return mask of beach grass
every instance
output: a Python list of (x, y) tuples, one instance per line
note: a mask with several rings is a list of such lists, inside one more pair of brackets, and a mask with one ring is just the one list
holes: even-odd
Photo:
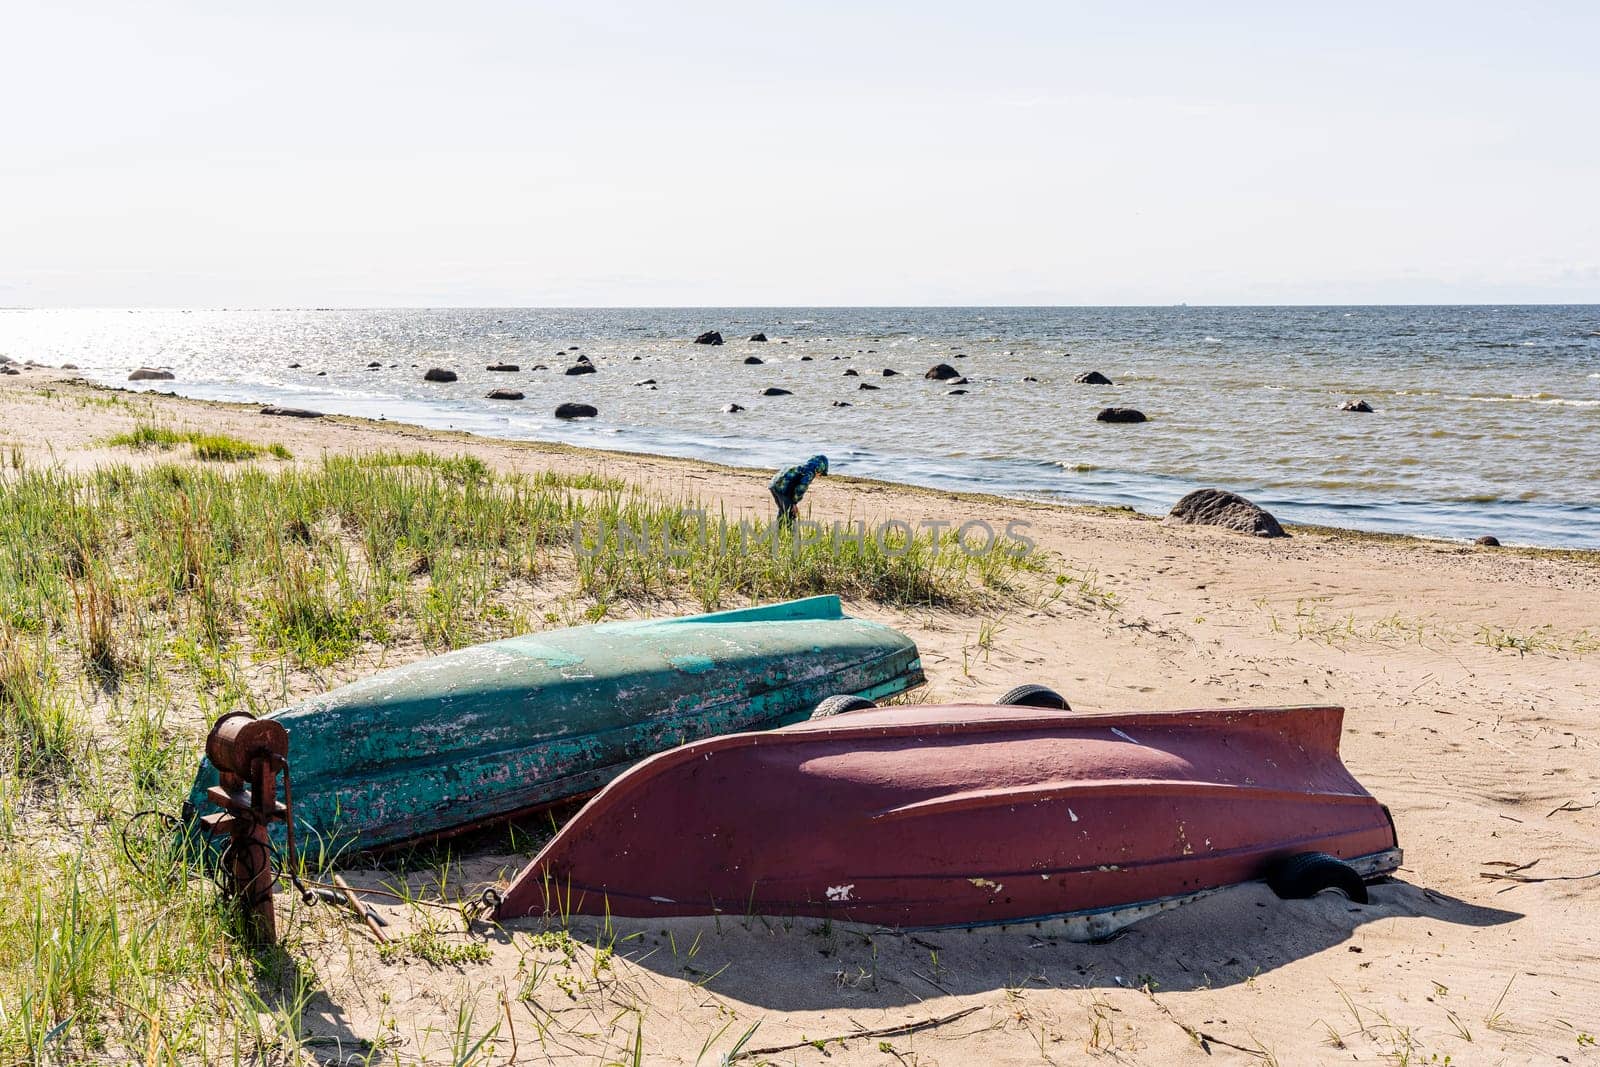
[(262, 445), (223, 434), (179, 429), (140, 422), (133, 430), (114, 435), (107, 440), (108, 445), (144, 450), (155, 449), (165, 451), (187, 445), (191, 447), (195, 458), (206, 461), (231, 462), (252, 459), (265, 455), (284, 460), (292, 459), (292, 453), (280, 443)]
[[(84, 471), (16, 465), (0, 474), (0, 909), (0, 1063), (130, 1060), (156, 1064), (290, 1062), (311, 987), (288, 953), (254, 953), (243, 947), (240, 918), (176, 854), (167, 820), (141, 812), (176, 813), (189, 788), (207, 723), (228, 710), (271, 711), (295, 694), (323, 688), (330, 668), (379, 661), (393, 648), (407, 658), (539, 628), (608, 617), (826, 593), (887, 605), (999, 611), (1052, 583), (1046, 558), (1024, 545), (1004, 543), (975, 556), (950, 536), (857, 533), (847, 518), (783, 533), (597, 473), (501, 474), (476, 457), (394, 452), (281, 465), (218, 463), (270, 454), (271, 448), (231, 438), (141, 425), (116, 443), (147, 450), (192, 449), (190, 456), (143, 466), (121, 463)], [(435, 945), (405, 942), (406, 955), (438, 955)]]

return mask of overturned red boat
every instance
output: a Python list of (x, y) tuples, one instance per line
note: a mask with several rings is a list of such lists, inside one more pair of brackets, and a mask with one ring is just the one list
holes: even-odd
[(1267, 877), (1284, 896), (1335, 888), (1364, 901), (1363, 881), (1394, 870), (1401, 859), (1388, 811), (1361, 787), (1338, 758), (1343, 709), (1311, 707), (1091, 714), (1026, 707), (957, 705), (861, 710), (767, 732), (726, 735), (685, 745), (646, 760), (608, 785), (557, 834), (510, 886), (497, 910), (499, 919), (546, 912), (647, 917), (721, 913), (813, 916), (902, 927), (972, 926), (1061, 919), (1066, 936), (1091, 939), (1216, 889)]

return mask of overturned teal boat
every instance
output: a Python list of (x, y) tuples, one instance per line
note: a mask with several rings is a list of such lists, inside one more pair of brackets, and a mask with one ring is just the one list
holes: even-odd
[[(368, 850), (469, 829), (590, 794), (648, 755), (711, 735), (774, 728), (806, 719), (820, 700), (839, 693), (880, 699), (924, 681), (915, 642), (892, 628), (846, 615), (835, 595), (679, 618), (607, 623), (540, 633), (475, 646), (393, 669), (271, 715), (287, 730), (293, 819), (301, 851)], [(219, 779), (209, 761), (202, 761), (185, 813), (189, 822), (213, 809), (206, 793)]]

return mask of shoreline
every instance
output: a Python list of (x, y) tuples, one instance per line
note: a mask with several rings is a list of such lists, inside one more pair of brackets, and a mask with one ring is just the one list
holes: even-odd
[[(513, 444), (543, 451), (563, 451), (601, 462), (607, 456), (699, 465), (711, 470), (752, 474), (773, 468), (722, 462), (716, 459), (620, 446), (615, 448), (548, 438), (489, 433), (481, 429), (440, 427), (419, 422), (326, 410), (322, 418), (368, 425), (374, 428), (403, 428), (412, 433), (447, 439)], [(1134, 505), (1066, 499), (1050, 499), (1042, 495), (1013, 494), (844, 473), (835, 476), (837, 480), (890, 489), (1019, 506), (1124, 515), (1147, 521), (1163, 521), (1166, 515), (1137, 509)], [(286, 403), (285, 397), (278, 400), (232, 400), (190, 395), (158, 387), (131, 388), (86, 377), (82, 373), (34, 364), (28, 371), (56, 383), (129, 396), (153, 396), (253, 415), (269, 403)], [(1473, 537), (1376, 529), (1285, 519), (1274, 511), (1286, 531), (1307, 534), (1429, 545), (1471, 546)], [(1532, 543), (1503, 539), (1497, 551), (1554, 555), (1559, 558), (1600, 561), (1600, 547)], [(1271, 512), (1274, 506), (1259, 496), (1226, 484), (1212, 483), (1214, 487), (1240, 492)], [(1180, 497), (1181, 491), (1166, 503), (1168, 507)]]

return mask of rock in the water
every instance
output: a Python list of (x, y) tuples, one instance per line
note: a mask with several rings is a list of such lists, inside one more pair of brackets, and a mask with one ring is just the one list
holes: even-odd
[(761, 395), (766, 396), (781, 396), (792, 395), (792, 391), (778, 387), (769, 387), (761, 391)]
[(534, 371), (549, 370), (548, 365), (541, 363), (537, 363), (531, 366), (530, 370)]
[(746, 365), (760, 365), (764, 363), (764, 361), (758, 357), (751, 355), (753, 356), (748, 356), (742, 361)]
[(131, 381), (154, 380), (173, 380), (175, 377), (174, 373), (168, 370), (148, 367), (140, 367), (131, 372), (127, 379)]
[(71, 363), (62, 363), (59, 369), (66, 370), (75, 370), (79, 369), (78, 365)]
[(1112, 423), (1141, 423), (1147, 421), (1146, 415), (1136, 409), (1116, 407), (1109, 407), (1100, 411), (1096, 417), (1097, 421)]
[(1373, 413), (1373, 409), (1366, 400), (1347, 400), (1341, 406), (1340, 410), (1348, 412)]
[(948, 390), (947, 395), (957, 396), (958, 395), (967, 395), (968, 390), (960, 388)]
[(581, 362), (572, 365), (565, 369), (564, 374), (569, 375), (575, 375), (592, 374), (597, 372), (595, 367), (591, 363)]
[(487, 399), (515, 401), (524, 399), (525, 393), (512, 389), (502, 388), (498, 388), (491, 391), (487, 394)]
[(651, 386), (657, 384), (656, 380), (652, 378), (646, 378), (633, 383), (634, 386)]
[(1213, 525), (1243, 533), (1270, 538), (1288, 536), (1273, 515), (1241, 496), (1214, 487), (1190, 492), (1173, 506), (1167, 521), (1198, 525)]
[(833, 401), (831, 407), (839, 408), (854, 406), (851, 403), (840, 400)]
[(951, 381), (950, 384), (958, 386), (970, 384), (969, 380), (966, 376), (961, 376)]
[(743, 406), (736, 403), (729, 403), (722, 408), (722, 411), (726, 413), (734, 413), (741, 412), (746, 410)]
[(378, 369), (382, 367), (381, 361), (370, 361), (367, 365), (367, 369)]
[(858, 385), (858, 390), (877, 390), (882, 387), (868, 383), (863, 382)]
[(1497, 538), (1491, 535), (1486, 535), (1476, 539), (1475, 544), (1486, 547), (1500, 547), (1500, 543)]
[(1037, 383), (1038, 379), (1033, 376), (1024, 376), (1022, 381), (1028, 383)]
[(881, 375), (884, 377), (898, 376), (899, 372), (891, 368), (885, 368), (881, 371)]
[(0, 374), (14, 376), (18, 376), (22, 373), (14, 367), (8, 364), (4, 365), (0, 365)]
[(762, 332), (757, 332), (749, 338), (749, 342), (767, 342), (768, 340), (767, 336)]
[(266, 406), (260, 409), (260, 414), (267, 416), (274, 416), (298, 418), (322, 418), (323, 414), (317, 411), (299, 408), (275, 406)]
[(803, 362), (808, 362), (814, 359), (809, 355), (803, 355), (799, 360)]
[(699, 335), (694, 339), (694, 343), (698, 344), (717, 345), (722, 345), (724, 342), (722, 335), (716, 331), (708, 331)]
[(287, 365), (289, 369), (297, 369), (301, 368), (302, 364), (298, 362), (293, 362)]
[(516, 372), (520, 371), (520, 366), (512, 363), (498, 363), (486, 366), (486, 370), (494, 372)]
[(960, 377), (960, 372), (952, 366), (946, 363), (939, 363), (929, 369), (924, 375), (925, 379), (940, 381), (950, 380)]
[(457, 380), (457, 374), (453, 371), (440, 368), (429, 368), (423, 376), (425, 381), (434, 382), (453, 382)]
[(591, 364), (592, 362), (587, 355), (580, 355), (576, 358), (575, 362), (582, 364)]
[(1074, 380), (1076, 384), (1107, 385), (1115, 384), (1108, 377), (1097, 371), (1089, 371), (1077, 375)]
[(555, 417), (563, 419), (588, 418), (596, 417), (598, 413), (597, 408), (590, 404), (569, 402), (560, 404), (555, 411)]
[(859, 372), (853, 368), (848, 368), (843, 372), (842, 376), (847, 377), (859, 377)]

